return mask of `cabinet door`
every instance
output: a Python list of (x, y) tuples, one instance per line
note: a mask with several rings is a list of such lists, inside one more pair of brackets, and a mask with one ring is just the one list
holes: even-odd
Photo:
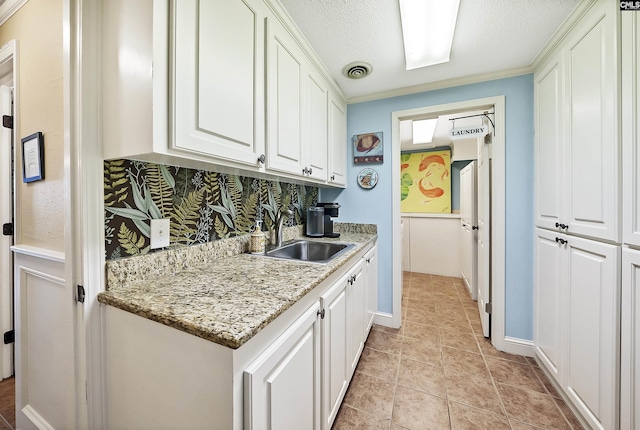
[(320, 329), (318, 313), (320, 307), (318, 301), (302, 315), (298, 320), (246, 369), (244, 374), (245, 420), (245, 428), (254, 430), (261, 429), (320, 429), (321, 420), (320, 361)]
[(568, 326), (567, 361), (564, 386), (567, 394), (593, 428), (617, 429), (618, 413), (619, 383), (617, 373), (617, 365), (619, 361), (619, 281), (620, 247), (569, 236), (566, 246), (568, 254), (567, 258), (568, 280), (565, 302), (568, 306), (564, 311)]
[(329, 173), (328, 184), (338, 186), (346, 186), (346, 180), (347, 152), (346, 147), (347, 143), (346, 128), (346, 106), (337, 97), (330, 93), (329, 98), (329, 148), (330, 152), (329, 159)]
[(346, 291), (348, 275), (345, 275), (324, 293), (321, 297), (321, 307), (324, 312), (324, 317), (322, 321), (323, 369), (323, 409), (322, 413), (323, 421), (323, 429), (330, 429), (335, 419), (348, 386), (347, 359), (347, 320), (349, 311), (347, 307), (347, 291)]
[(350, 378), (354, 373), (364, 346), (364, 329), (365, 295), (364, 261), (360, 260), (351, 271), (350, 281), (347, 287), (347, 304), (349, 311), (347, 322), (347, 337), (348, 374)]
[(572, 36), (568, 41), (565, 53), (567, 104), (566, 114), (568, 154), (565, 166), (568, 170), (567, 190), (564, 194), (567, 204), (566, 223), (570, 226), (567, 232), (619, 242), (618, 214), (619, 210), (619, 151), (617, 113), (617, 90), (615, 26), (616, 11), (612, 3), (603, 1), (596, 3), (574, 30)]
[(365, 254), (364, 259), (366, 264), (365, 268), (366, 272), (365, 280), (366, 280), (365, 292), (366, 310), (365, 308), (364, 339), (365, 341), (373, 325), (375, 316), (377, 312), (378, 269), (377, 250), (377, 244)]
[(218, 2), (198, 2), (194, 0), (182, 0), (174, 3), (174, 65), (173, 94), (174, 104), (172, 114), (173, 135), (171, 141), (171, 148), (206, 155), (210, 155), (224, 162), (241, 164), (258, 168), (258, 158), (264, 149), (264, 12), (262, 3), (237, 0)]
[(622, 116), (623, 172), (623, 242), (640, 247), (640, 143), (640, 111), (637, 106), (640, 101), (640, 14), (634, 13), (621, 13), (622, 36), (621, 41), (622, 46), (621, 65), (622, 87), (622, 107), (621, 112)]
[(621, 406), (620, 429), (633, 429), (640, 428), (640, 250), (622, 249), (622, 269), (621, 348)]
[(563, 223), (562, 212), (564, 185), (565, 179), (564, 175), (562, 125), (562, 96), (563, 92), (562, 81), (562, 65), (558, 58), (554, 58), (549, 64), (535, 74), (535, 99), (536, 143), (535, 152), (536, 178), (535, 185), (536, 225), (540, 227), (556, 229), (556, 223)]
[(556, 238), (566, 240), (566, 236), (557, 234), (543, 229), (536, 229), (535, 278), (534, 301), (534, 346), (536, 355), (542, 362), (551, 375), (559, 382), (562, 369), (562, 353), (565, 343), (563, 337), (564, 330), (561, 322), (563, 293), (563, 286), (566, 263), (564, 258), (566, 253)]
[(268, 114), (267, 167), (272, 170), (299, 175), (303, 175), (303, 149), (302, 120), (303, 94), (302, 87), (304, 54), (294, 39), (276, 18), (270, 18), (267, 23), (268, 31), (268, 48), (267, 56), (268, 84), (267, 88)]
[(309, 67), (305, 73), (304, 86), (305, 96), (305, 104), (303, 128), (303, 138), (305, 155), (304, 160), (304, 164), (309, 170), (308, 176), (316, 180), (327, 181), (328, 163), (328, 142), (328, 91), (326, 82), (313, 68)]

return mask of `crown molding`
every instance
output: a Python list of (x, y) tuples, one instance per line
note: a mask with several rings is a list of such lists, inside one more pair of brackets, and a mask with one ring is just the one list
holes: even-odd
[(4, 24), (7, 20), (23, 6), (28, 0), (10, 0), (12, 1), (6, 0), (0, 7), (0, 25)]
[(562, 44), (564, 40), (571, 31), (588, 11), (596, 4), (598, 0), (582, 0), (565, 20), (556, 31), (549, 41), (536, 56), (531, 63), (531, 68), (535, 71), (551, 56), (557, 51)]
[(533, 73), (531, 66), (522, 67), (504, 70), (500, 71), (463, 77), (422, 84), (385, 91), (362, 96), (347, 98), (347, 104), (353, 104), (382, 99), (407, 95), (453, 87), (513, 77)]

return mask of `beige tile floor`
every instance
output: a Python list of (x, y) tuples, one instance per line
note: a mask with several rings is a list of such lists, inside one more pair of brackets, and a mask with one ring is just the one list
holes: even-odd
[(460, 278), (405, 272), (402, 305), (403, 325), (398, 331), (375, 325), (366, 343), (362, 356), (332, 430), (355, 429), (415, 430), (468, 429), (514, 430), (551, 429), (582, 429), (582, 427), (533, 359), (499, 352), (482, 335), (477, 303), (471, 300)]

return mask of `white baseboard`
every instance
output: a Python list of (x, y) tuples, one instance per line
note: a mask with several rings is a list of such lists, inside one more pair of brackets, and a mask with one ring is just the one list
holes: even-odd
[(504, 339), (492, 339), (492, 343), (495, 348), (501, 351), (512, 354), (521, 355), (529, 357), (535, 357), (534, 350), (533, 341), (505, 336)]
[(391, 328), (400, 328), (400, 323), (399, 318), (397, 322), (393, 315), (388, 313), (383, 313), (377, 312), (374, 318), (374, 324), (375, 324)]

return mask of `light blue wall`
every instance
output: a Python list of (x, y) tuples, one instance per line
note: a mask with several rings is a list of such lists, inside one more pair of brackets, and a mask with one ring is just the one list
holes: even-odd
[(373, 190), (364, 190), (356, 184), (357, 173), (364, 167), (352, 164), (353, 150), (350, 144), (348, 151), (348, 187), (344, 190), (320, 189), (320, 201), (337, 201), (341, 205), (339, 221), (373, 223), (378, 224), (379, 248), (379, 311), (391, 313), (393, 304), (392, 279), (392, 210), (391, 167), (393, 162), (399, 162), (392, 150), (391, 129), (391, 112), (422, 107), (504, 95), (506, 103), (506, 185), (506, 208), (505, 281), (506, 285), (505, 334), (511, 337), (529, 340), (533, 338), (532, 327), (533, 305), (533, 147), (533, 75), (525, 75), (514, 77), (349, 105), (347, 113), (347, 134), (350, 142), (354, 134), (383, 131), (384, 153), (384, 164), (366, 166), (375, 168), (379, 174), (379, 183)]

